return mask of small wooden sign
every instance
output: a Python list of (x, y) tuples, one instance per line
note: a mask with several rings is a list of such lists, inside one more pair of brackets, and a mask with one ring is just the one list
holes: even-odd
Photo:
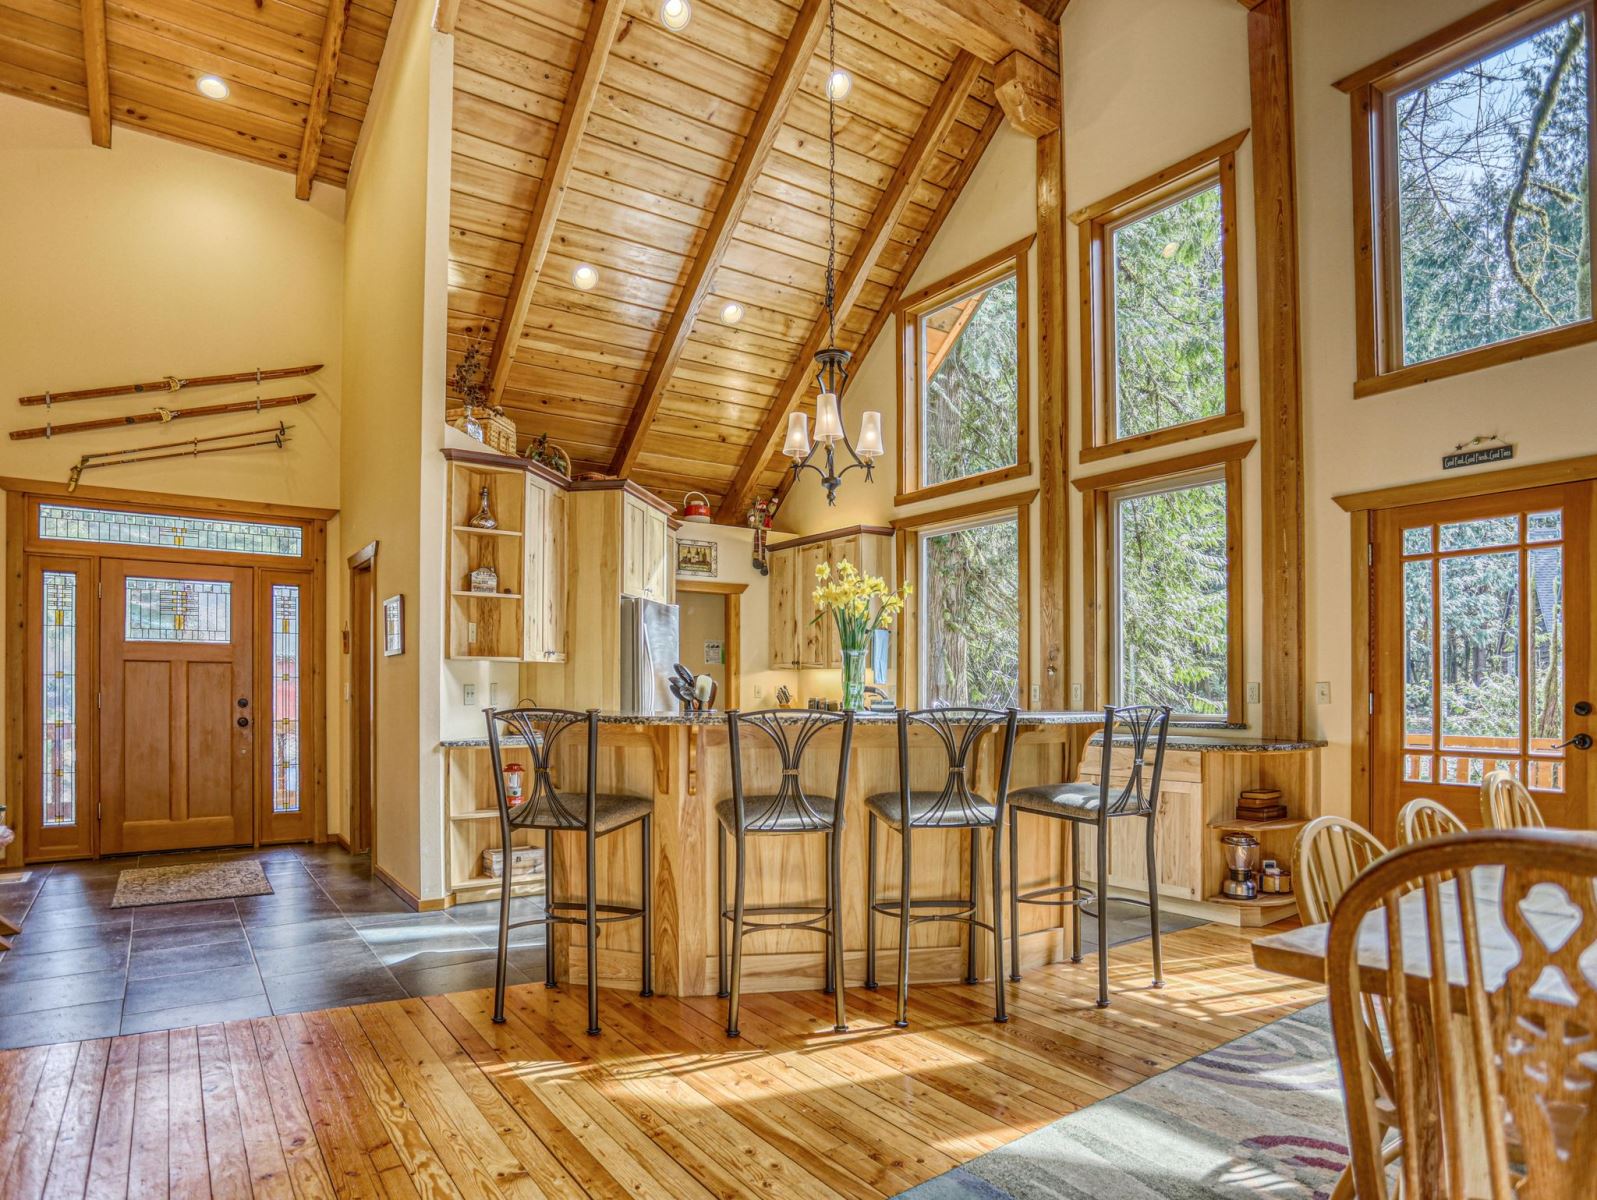
[(1510, 444), (1492, 446), (1460, 451), (1442, 456), (1442, 469), (1447, 470), (1513, 459), (1516, 448)]

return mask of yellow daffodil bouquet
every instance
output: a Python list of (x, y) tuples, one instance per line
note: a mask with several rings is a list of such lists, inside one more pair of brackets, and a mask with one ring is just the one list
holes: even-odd
[(835, 573), (827, 563), (816, 566), (817, 585), (812, 595), (817, 611), (814, 621), (819, 623), (829, 612), (835, 622), (842, 656), (842, 674), (845, 708), (863, 707), (864, 665), (866, 651), (877, 629), (890, 628), (913, 590), (907, 583), (895, 592), (882, 578), (864, 574), (849, 561), (837, 565)]

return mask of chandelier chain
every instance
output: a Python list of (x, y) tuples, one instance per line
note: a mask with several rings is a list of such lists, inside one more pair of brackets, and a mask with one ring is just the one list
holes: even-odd
[(828, 346), (835, 346), (836, 336), (835, 321), (836, 201), (836, 103), (834, 82), (836, 71), (836, 0), (830, 0), (828, 16), (828, 68), (825, 86), (828, 109), (828, 172), (829, 194), (828, 223), (828, 252), (825, 301), (828, 318)]

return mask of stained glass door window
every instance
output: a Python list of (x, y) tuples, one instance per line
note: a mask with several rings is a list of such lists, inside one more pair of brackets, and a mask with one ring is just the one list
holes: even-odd
[(46, 827), (67, 827), (77, 824), (78, 679), (77, 674), (79, 624), (78, 577), (75, 572), (47, 571), (43, 572), (42, 637), (42, 776), (41, 780), (42, 824)]
[(298, 813), (301, 808), (301, 608), (301, 587), (291, 584), (274, 584), (271, 588), (271, 767), (272, 809), (275, 814)]

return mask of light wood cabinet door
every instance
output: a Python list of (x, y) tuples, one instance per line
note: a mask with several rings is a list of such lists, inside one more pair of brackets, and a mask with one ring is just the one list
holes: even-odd
[(643, 526), (643, 565), (642, 594), (652, 599), (663, 601), (668, 598), (670, 573), (668, 569), (668, 547), (670, 543), (669, 531), (666, 516), (652, 510), (645, 510)]
[(797, 669), (799, 656), (799, 613), (796, 583), (797, 551), (773, 552), (769, 555), (770, 580), (769, 603), (769, 638), (772, 669)]
[(796, 607), (799, 617), (799, 667), (823, 668), (829, 665), (829, 637), (827, 629), (830, 619), (815, 621), (818, 611), (812, 598), (816, 582), (816, 566), (829, 562), (827, 543), (821, 542), (800, 547), (796, 552), (795, 588), (798, 600)]
[(643, 596), (645, 571), (644, 562), (645, 528), (647, 514), (643, 506), (629, 497), (624, 501), (622, 560), (623, 564), (622, 587), (623, 593), (636, 596)]
[(547, 549), (543, 534), (548, 521), (548, 488), (543, 482), (529, 477), (526, 482), (523, 515), (521, 590), (522, 596), (523, 631), (521, 657), (526, 660), (541, 660), (544, 645), (545, 611), (543, 601)]

